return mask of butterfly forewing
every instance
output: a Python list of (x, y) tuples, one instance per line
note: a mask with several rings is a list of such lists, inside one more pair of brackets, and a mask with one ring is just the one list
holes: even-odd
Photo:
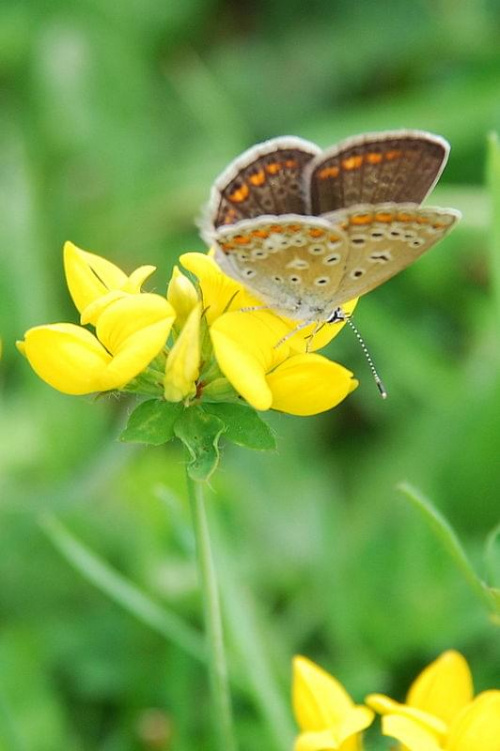
[(212, 194), (209, 210), (209, 222), (215, 228), (262, 215), (305, 214), (306, 203), (303, 188), (303, 173), (305, 167), (319, 150), (317, 146), (301, 139), (293, 137), (284, 137), (265, 142), (254, 147), (236, 159), (216, 181)]
[(451, 209), (423, 208), (413, 204), (386, 203), (382, 204), (359, 206), (329, 214), (328, 218), (334, 226), (339, 226), (347, 236), (349, 245), (348, 258), (342, 278), (332, 299), (333, 308), (355, 297), (363, 295), (380, 285), (408, 266), (440, 240), (449, 232), (460, 217), (460, 213)]
[(444, 168), (449, 150), (448, 143), (439, 137), (421, 131), (401, 131), (392, 133), (368, 134), (352, 138), (315, 157), (306, 170), (306, 181), (309, 185), (310, 203), (310, 213), (320, 215), (337, 209), (365, 203), (375, 204), (389, 201), (421, 203), (432, 188)]
[(331, 301), (343, 277), (347, 260), (348, 242), (340, 226), (334, 226), (320, 218), (287, 215), (282, 217), (263, 217), (259, 219), (239, 222), (235, 227), (221, 228), (215, 237), (217, 244), (216, 259), (225, 272), (242, 283), (254, 294), (273, 308), (291, 317), (299, 319), (321, 320), (326, 318), (331, 311)]

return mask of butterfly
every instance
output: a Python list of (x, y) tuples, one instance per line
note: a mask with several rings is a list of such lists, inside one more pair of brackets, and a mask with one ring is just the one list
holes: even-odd
[(376, 288), (412, 263), (445, 236), (462, 216), (457, 210), (420, 206), (441, 175), (449, 155), (449, 143), (439, 136), (415, 129), (357, 135), (323, 151), (317, 145), (297, 137), (279, 137), (254, 146), (235, 159), (215, 181), (202, 227), (202, 237), (215, 251), (215, 259), (224, 272), (242, 284), (270, 308), (290, 318), (308, 322), (326, 323), (344, 319), (341, 305)]

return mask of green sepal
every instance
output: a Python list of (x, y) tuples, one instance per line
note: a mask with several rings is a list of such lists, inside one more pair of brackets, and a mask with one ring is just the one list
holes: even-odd
[(209, 413), (218, 417), (224, 424), (226, 428), (224, 435), (228, 440), (238, 445), (257, 450), (276, 450), (276, 442), (274, 433), (270, 427), (258, 414), (253, 408), (240, 403), (204, 403), (204, 410)]
[(191, 458), (187, 466), (187, 470), (191, 478), (196, 481), (207, 481), (219, 465), (219, 439), (225, 428), (224, 422), (215, 415), (207, 413), (197, 404), (187, 409), (174, 425), (174, 433), (185, 445)]
[(175, 403), (157, 399), (153, 399), (142, 402), (131, 414), (126, 427), (119, 437), (120, 441), (144, 443), (157, 446), (167, 442), (174, 438), (174, 425), (184, 409), (183, 402)]

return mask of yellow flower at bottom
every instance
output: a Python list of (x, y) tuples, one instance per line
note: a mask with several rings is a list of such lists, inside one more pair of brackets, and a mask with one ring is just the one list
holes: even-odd
[(301, 731), (295, 743), (295, 751), (358, 751), (360, 747), (360, 735), (373, 721), (374, 713), (368, 707), (355, 705), (350, 696), (335, 678), (306, 658), (299, 656), (294, 658), (293, 703), (296, 718)]
[(74, 395), (80, 395), (122, 387), (144, 370), (164, 346), (175, 317), (173, 310), (168, 302), (158, 295), (146, 294), (132, 295), (116, 300), (100, 315), (96, 330), (97, 337), (82, 327), (67, 323), (61, 323), (35, 327), (27, 331), (23, 342), (18, 343), (19, 350), (24, 354), (39, 377), (61, 392)]
[(481, 693), (473, 700), (472, 678), (466, 661), (457, 651), (449, 650), (428, 666), (415, 680), (408, 693), (406, 704), (402, 704), (382, 695), (374, 694), (366, 697), (366, 703), (383, 716), (382, 723), (382, 733), (398, 740), (406, 751), (500, 751), (500, 691), (489, 691)]

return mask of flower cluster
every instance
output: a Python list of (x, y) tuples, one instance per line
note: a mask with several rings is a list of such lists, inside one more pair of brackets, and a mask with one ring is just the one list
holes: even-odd
[(500, 690), (486, 690), (474, 698), (472, 678), (467, 662), (460, 653), (450, 649), (423, 670), (410, 687), (405, 703), (400, 703), (380, 694), (368, 695), (365, 706), (356, 706), (341, 684), (326, 672), (304, 657), (295, 657), (294, 665), (293, 703), (298, 724), (301, 730), (295, 745), (295, 751), (358, 751), (361, 747), (361, 734), (372, 722), (376, 712), (382, 715), (382, 733), (399, 741), (401, 751), (500, 751)]
[[(326, 325), (315, 334), (313, 325), (293, 333), (298, 323), (283, 318), (266, 309), (238, 283), (224, 275), (210, 256), (198, 253), (185, 253), (180, 259), (183, 271), (175, 266), (166, 297), (140, 290), (155, 268), (143, 265), (129, 276), (106, 259), (80, 249), (68, 241), (64, 249), (65, 274), (70, 294), (80, 314), (80, 325), (61, 323), (37, 326), (28, 330), (18, 346), (38, 375), (49, 384), (63, 393), (78, 395), (120, 389), (160, 397), (170, 402), (182, 402), (187, 406), (196, 400), (219, 401), (236, 401), (242, 398), (257, 410), (273, 409), (297, 415), (311, 415), (333, 408), (358, 385), (346, 368), (315, 353), (341, 330), (343, 322)], [(352, 310), (354, 303), (345, 309)]]

